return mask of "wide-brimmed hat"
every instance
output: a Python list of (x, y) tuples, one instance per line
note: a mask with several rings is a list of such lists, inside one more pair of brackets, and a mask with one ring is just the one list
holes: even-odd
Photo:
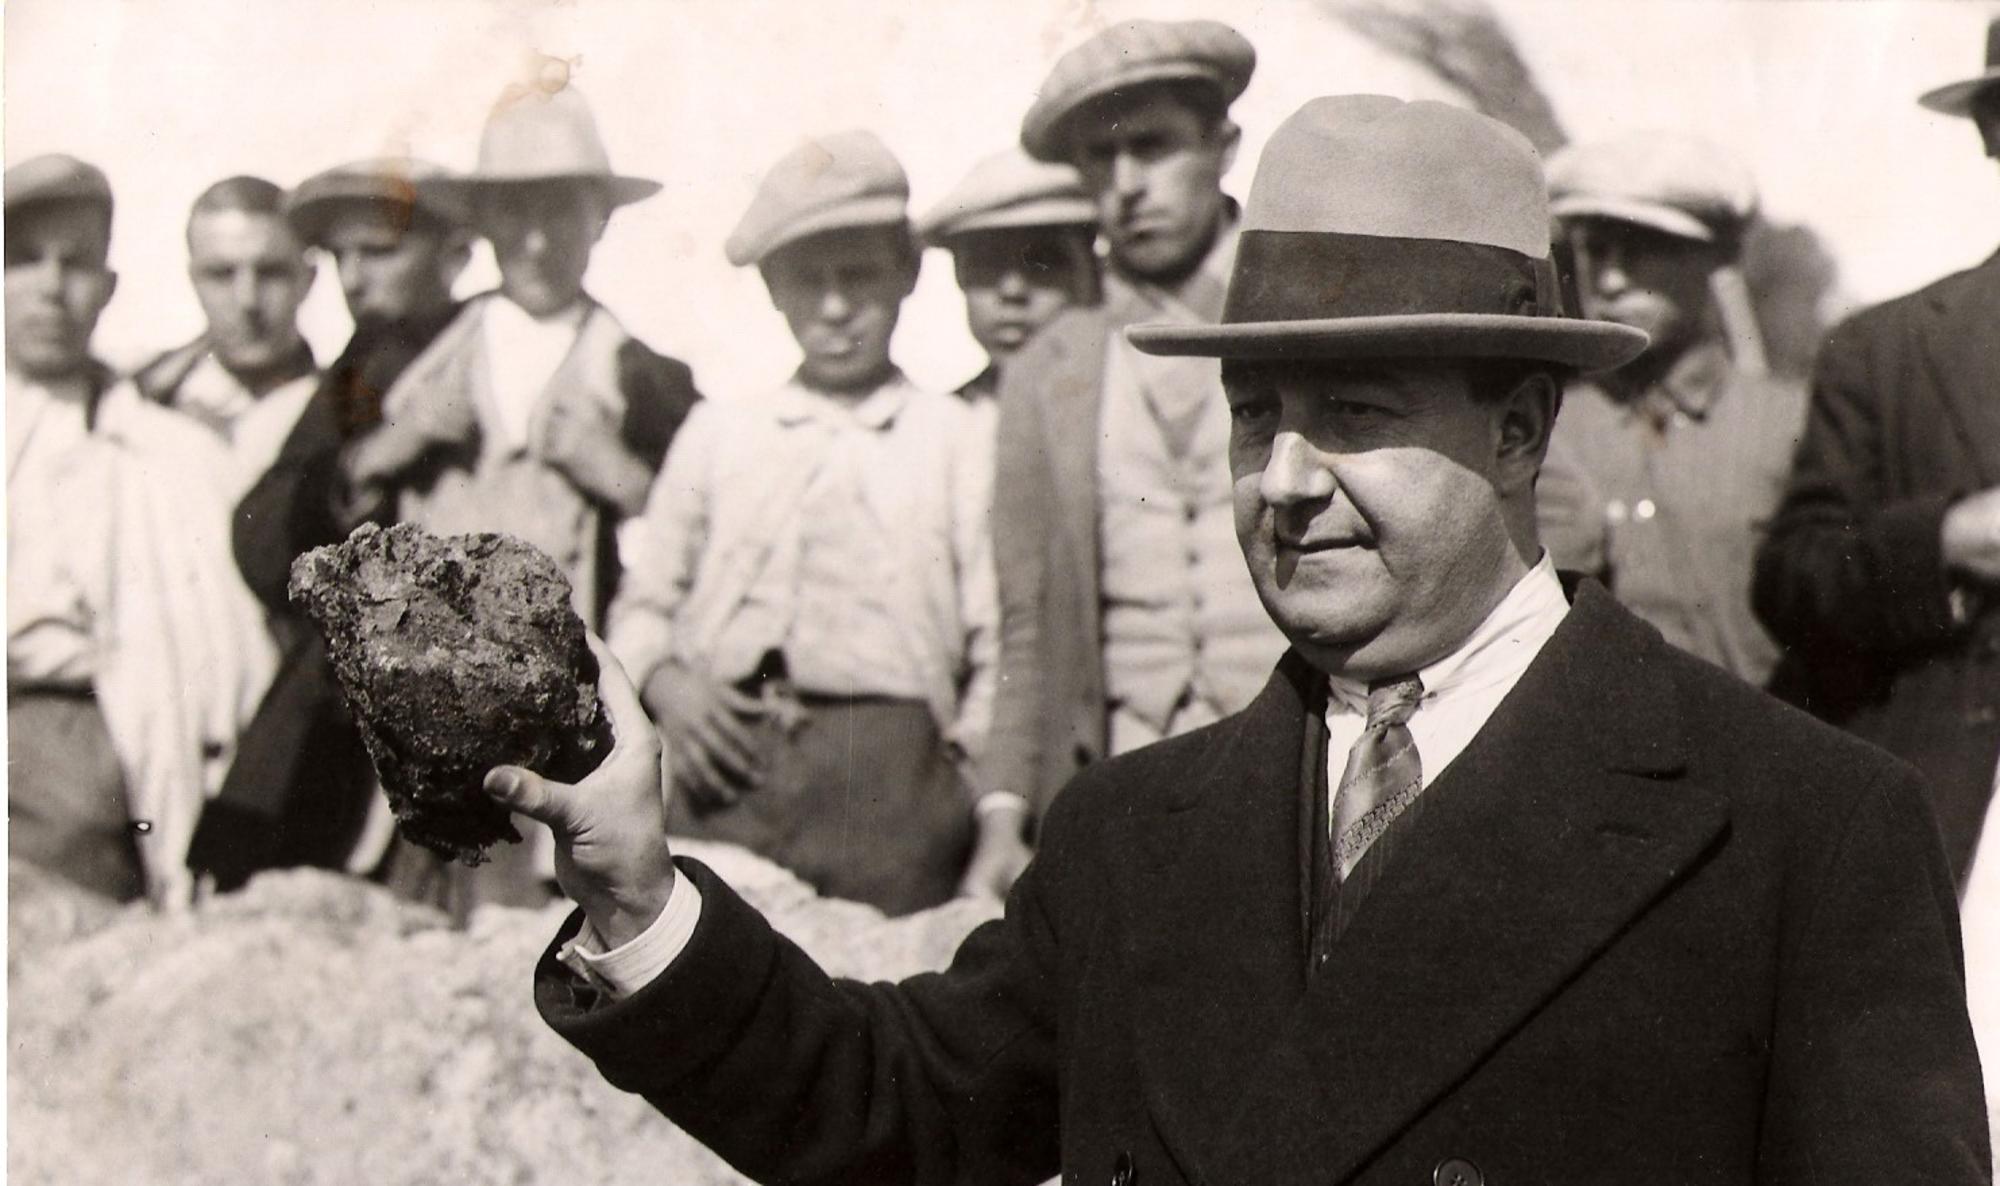
[(1947, 115), (1968, 116), (1973, 100), (1978, 93), (2000, 82), (2000, 17), (1989, 24), (1985, 61), (1986, 69), (1977, 76), (1938, 87), (1920, 96), (1919, 103), (1924, 107)]
[(1085, 191), (1079, 173), (1069, 165), (1035, 160), (1017, 146), (983, 158), (957, 186), (917, 221), (917, 234), (928, 243), (944, 246), (957, 237), (978, 232), (1037, 227), (1086, 228), (1096, 225), (1096, 207)]
[(907, 227), (908, 180), (901, 164), (875, 134), (864, 130), (849, 130), (810, 138), (780, 158), (763, 178), (747, 210), (724, 243), (728, 261), (737, 267), (759, 263), (783, 246), (829, 231), (876, 226)]
[(1685, 133), (1663, 130), (1631, 132), (1601, 140), (1568, 146), (1552, 156), (1547, 164), (1551, 213), (1559, 219), (1600, 218), (1629, 223), (1698, 242), (1735, 242), (1757, 209), (1756, 185), (1747, 167), (1718, 145)]
[(552, 92), (536, 88), (508, 92), (495, 107), (484, 128), (475, 169), (466, 174), (428, 179), (419, 183), (420, 190), (468, 205), (478, 191), (495, 187), (553, 180), (584, 180), (602, 184), (614, 207), (635, 202), (656, 194), (662, 187), (658, 181), (615, 174), (588, 103), (573, 85), (564, 85)]
[(1221, 325), (1135, 325), (1127, 337), (1146, 353), (1270, 359), (1503, 358), (1544, 361), (1590, 371), (1633, 359), (1649, 340), (1642, 330), (1565, 316), (1549, 251), (1549, 216), (1540, 159), (1522, 134), (1490, 118), (1442, 103), (1353, 94), (1313, 99), (1280, 126), (1265, 147), (1249, 195)]
[(1065, 124), (1086, 104), (1103, 96), (1149, 84), (1192, 81), (1214, 87), (1224, 108), (1244, 93), (1255, 67), (1255, 52), (1250, 42), (1230, 26), (1211, 20), (1164, 21), (1134, 20), (1111, 27), (1065, 53), (1053, 67), (1023, 119), (1019, 142), (1035, 158), (1054, 161), (1063, 157)]
[(286, 217), (297, 237), (308, 243), (321, 243), (334, 214), (345, 205), (356, 203), (384, 204), (418, 210), (448, 227), (464, 224), (468, 213), (460, 195), (422, 186), (424, 182), (450, 178), (448, 171), (431, 162), (405, 157), (367, 159), (339, 165), (307, 178), (291, 191), (286, 204)]

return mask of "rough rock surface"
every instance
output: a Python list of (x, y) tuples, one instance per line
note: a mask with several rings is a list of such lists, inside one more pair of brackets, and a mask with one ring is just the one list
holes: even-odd
[[(564, 913), (483, 907), (466, 932), (453, 930), (442, 915), (333, 874), (303, 870), (264, 874), (240, 893), (212, 900), (184, 918), (158, 917), (142, 906), (96, 912), (65, 909), (61, 882), (10, 878), (9, 1179), (18, 1186), (269, 1184), (311, 1186), (650, 1182), (698, 1186), (742, 1183), (738, 1175), (639, 1101), (604, 1084), (587, 1061), (543, 1026), (530, 1000), (530, 970)], [(706, 861), (832, 972), (875, 980), (943, 966), (963, 935), (997, 908), (963, 901), (891, 921), (865, 905), (822, 899), (786, 872), (740, 850), (686, 843), (679, 848)], [(68, 928), (29, 930), (56, 917)]]
[(491, 843), (520, 839), (505, 811), (480, 791), (481, 779), (492, 766), (517, 763), (568, 781), (590, 770), (610, 743), (596, 692), (597, 666), (571, 604), (569, 583), (551, 559), (518, 539), (492, 533), (438, 538), (409, 523), (385, 529), (365, 525), (341, 544), (315, 549), (295, 561), (288, 592), (325, 634), (332, 664), (405, 836), (439, 854), (477, 865)]

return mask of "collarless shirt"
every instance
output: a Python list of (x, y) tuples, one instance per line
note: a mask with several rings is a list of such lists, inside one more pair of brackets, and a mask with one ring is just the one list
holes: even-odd
[(10, 685), (87, 689), (95, 672), (91, 591), (101, 576), (82, 567), (99, 558), (95, 528), (87, 528), (83, 520), (94, 519), (103, 499), (88, 463), (86, 414), (91, 392), (83, 379), (49, 385), (9, 371), (6, 378), (8, 679)]
[(517, 450), (527, 447), (537, 405), (548, 384), (575, 344), (588, 306), (581, 299), (567, 308), (543, 318), (534, 317), (507, 298), (496, 294), (484, 303), (482, 327), (488, 359), (489, 393), (492, 397), (495, 423), (491, 426), (504, 449)]
[[(1559, 626), (1570, 607), (1546, 551), (1458, 649), (1419, 670), (1424, 695), (1407, 723), (1420, 759), (1422, 784), (1426, 789), (1471, 742)], [(1333, 675), (1327, 705), (1329, 794), (1336, 793), (1349, 751), (1364, 729), (1367, 709), (1367, 683)]]

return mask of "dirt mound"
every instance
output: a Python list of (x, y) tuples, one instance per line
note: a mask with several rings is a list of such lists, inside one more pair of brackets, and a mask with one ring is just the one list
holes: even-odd
[[(272, 873), (184, 918), (161, 918), (141, 907), (27, 917), (65, 899), (58, 889), (10, 875), (9, 1180), (17, 1184), (353, 1184), (660, 1182), (696, 1186), (743, 1181), (638, 1100), (602, 1084), (588, 1062), (545, 1028), (530, 1003), (529, 972), (565, 912), (482, 908), (462, 933), (434, 911), (400, 902), (375, 887), (316, 871)], [(888, 979), (943, 965), (963, 935), (997, 909), (965, 902), (891, 921), (865, 905), (820, 899), (788, 873), (739, 850), (688, 843), (680, 849), (709, 863), (834, 973)]]

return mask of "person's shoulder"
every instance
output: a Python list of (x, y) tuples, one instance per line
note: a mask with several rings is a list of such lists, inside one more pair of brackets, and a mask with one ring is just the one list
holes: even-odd
[(1800, 819), (1819, 821), (1862, 795), (1883, 789), (1902, 794), (1921, 784), (1915, 771), (1893, 755), (1782, 701), (1713, 664), (1663, 642), (1643, 660), (1667, 676), (1677, 692), (1680, 735), (1688, 757), (1687, 775), (1751, 806), (1777, 808)]
[(1882, 335), (1898, 334), (1915, 318), (1927, 317), (1958, 307), (1968, 299), (2000, 300), (2000, 252), (1980, 263), (1935, 280), (1915, 290), (1860, 309), (1837, 323), (1828, 333), (1827, 342), (1830, 347), (1870, 340)]
[(1001, 371), (999, 382), (1000, 399), (1006, 399), (1008, 392), (1061, 366), (1076, 365), (1075, 359), (1093, 359), (1102, 352), (1115, 327), (1107, 308), (1101, 304), (1069, 307), (1038, 330)]

